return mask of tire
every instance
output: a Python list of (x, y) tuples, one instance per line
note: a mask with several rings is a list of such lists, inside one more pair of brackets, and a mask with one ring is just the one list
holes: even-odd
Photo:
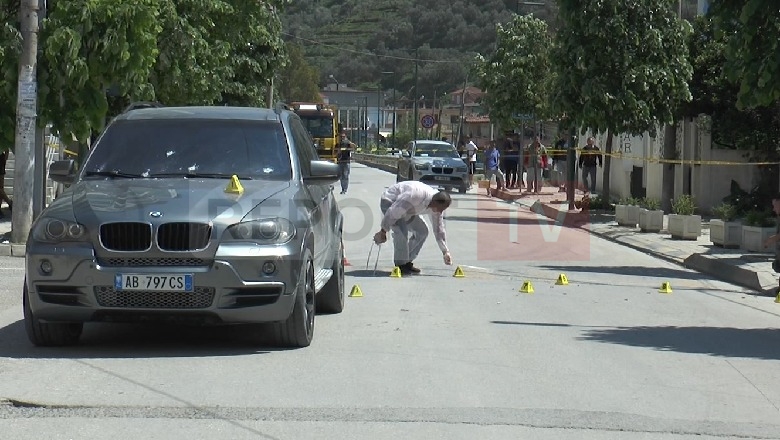
[(344, 278), (344, 249), (343, 242), (340, 241), (339, 248), (332, 268), (333, 274), (329, 280), (318, 294), (316, 308), (317, 312), (323, 312), (329, 314), (337, 314), (343, 311), (345, 303)]
[(41, 322), (34, 317), (29, 302), (29, 293), (26, 279), (23, 290), (23, 309), (25, 329), (29, 339), (35, 346), (48, 347), (52, 347), (69, 346), (77, 344), (83, 331), (83, 323), (51, 323)]
[(277, 344), (284, 347), (297, 348), (307, 347), (311, 344), (314, 332), (315, 308), (315, 298), (313, 265), (311, 259), (307, 258), (301, 281), (295, 294), (295, 300), (293, 309), (290, 315), (285, 321), (273, 324), (273, 337)]

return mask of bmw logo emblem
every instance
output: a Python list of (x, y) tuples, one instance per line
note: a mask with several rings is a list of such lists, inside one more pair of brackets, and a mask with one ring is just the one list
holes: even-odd
[(153, 211), (148, 214), (153, 218), (158, 218), (162, 217), (163, 214), (161, 212), (157, 211)]

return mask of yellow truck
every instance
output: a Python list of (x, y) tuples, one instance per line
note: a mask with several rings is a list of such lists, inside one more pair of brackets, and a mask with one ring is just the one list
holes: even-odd
[(301, 119), (304, 125), (309, 131), (315, 142), (320, 159), (336, 161), (336, 147), (339, 140), (339, 134), (342, 128), (338, 120), (338, 109), (334, 106), (320, 103), (304, 102), (292, 102), (292, 109)]

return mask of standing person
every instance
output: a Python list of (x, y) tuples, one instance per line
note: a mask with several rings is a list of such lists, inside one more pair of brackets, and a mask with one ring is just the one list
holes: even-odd
[(559, 188), (559, 192), (565, 192), (566, 190), (567, 173), (568, 169), (567, 162), (567, 150), (568, 145), (563, 133), (560, 133), (558, 139), (555, 144), (555, 151), (552, 156), (553, 166), (555, 173), (556, 184)]
[(473, 185), (473, 179), (476, 172), (477, 154), (478, 148), (470, 137), (466, 137), (467, 143), (465, 147), (467, 154), (467, 162), (469, 177), (469, 190)]
[(340, 171), (341, 194), (346, 194), (349, 184), (349, 178), (351, 162), (351, 157), (354, 144), (347, 137), (345, 132), (341, 132), (339, 143), (337, 147), (337, 158)]
[(540, 137), (537, 135), (532, 143), (528, 146), (526, 154), (528, 163), (527, 166), (528, 171), (527, 178), (527, 186), (529, 192), (539, 193), (543, 184), (543, 180), (542, 171), (546, 164), (546, 148), (540, 141)]
[(387, 241), (387, 232), (392, 231), (393, 235), (394, 257), (394, 265), (399, 267), (402, 275), (419, 273), (420, 269), (414, 267), (413, 262), (418, 255), (428, 235), (428, 228), (424, 220), (420, 216), (427, 213), (431, 220), (435, 238), (443, 255), (444, 263), (448, 265), (452, 265), (452, 258), (446, 242), (446, 232), (444, 223), (443, 212), (451, 205), (451, 199), (447, 191), (439, 191), (424, 183), (417, 181), (406, 181), (392, 185), (385, 190), (380, 199), (380, 207), (383, 214), (380, 231), (374, 235), (374, 243), (381, 244)]
[[(6, 172), (6, 167), (7, 161), (10, 151), (6, 150), (0, 153), (0, 205), (1, 207), (4, 200), (8, 206), (10, 212), (13, 204), (12, 201), (5, 191), (4, 188), (4, 180)], [(0, 212), (0, 218), (5, 218), (1, 210)]]
[(506, 188), (511, 189), (516, 188), (518, 181), (518, 174), (519, 146), (512, 137), (512, 133), (508, 132), (504, 144), (503, 160), (504, 166), (504, 171), (506, 178)]
[(484, 163), (485, 177), (487, 181), (487, 193), (488, 197), (492, 197), (491, 190), (491, 185), (492, 177), (495, 176), (497, 184), (497, 190), (504, 188), (504, 176), (499, 167), (500, 159), (500, 153), (492, 140), (487, 146), (484, 157)]
[[(776, 217), (776, 230), (775, 234), (767, 238), (764, 243), (764, 248), (774, 244), (775, 250), (775, 257), (772, 264), (773, 271), (780, 273), (780, 193), (775, 195), (772, 201), (772, 207)], [(780, 285), (778, 288), (778, 294), (780, 294)]]
[(582, 177), (585, 190), (591, 193), (595, 193), (596, 189), (596, 174), (597, 162), (599, 167), (602, 167), (602, 155), (600, 154), (600, 150), (595, 144), (595, 139), (592, 137), (588, 137), (587, 143), (579, 157), (578, 166), (582, 171)]

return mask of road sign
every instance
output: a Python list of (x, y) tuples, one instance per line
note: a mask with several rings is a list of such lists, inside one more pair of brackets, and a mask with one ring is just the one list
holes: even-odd
[(432, 115), (428, 114), (421, 116), (421, 123), (422, 127), (428, 129), (432, 128), (435, 124), (435, 119)]
[(524, 121), (530, 121), (534, 120), (534, 115), (532, 114), (526, 114), (514, 113), (512, 116), (514, 119)]

